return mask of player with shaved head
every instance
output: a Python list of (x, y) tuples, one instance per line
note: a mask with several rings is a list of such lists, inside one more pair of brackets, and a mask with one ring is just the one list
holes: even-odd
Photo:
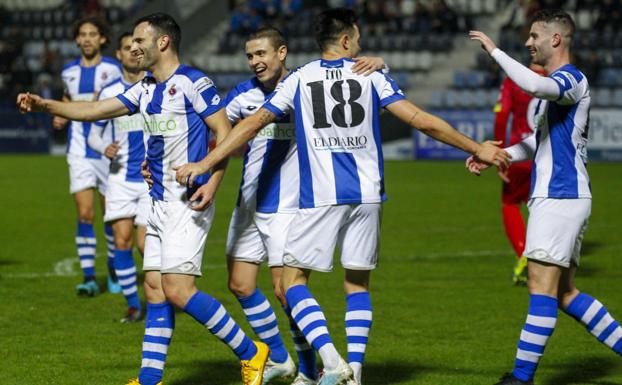
[[(534, 16), (526, 46), (530, 52), (533, 63), (542, 65), (548, 76), (539, 76), (497, 48), (493, 41), (481, 31), (470, 32), (471, 39), (480, 42), (482, 46), (520, 88), (541, 100), (536, 107), (535, 118), (536, 133), (506, 149), (513, 162), (534, 158), (529, 208), (530, 214), (527, 230), (525, 252), (528, 259), (528, 284), (530, 295), (528, 315), (520, 336), (513, 372), (504, 375), (498, 385), (519, 385), (532, 384), (539, 360), (543, 354), (548, 339), (555, 329), (558, 308), (586, 326), (588, 331), (618, 354), (622, 356), (622, 329), (599, 301), (576, 289), (574, 278), (579, 263), (581, 245), (591, 211), (591, 190), (586, 167), (589, 120), (590, 94), (587, 78), (570, 62), (575, 22), (562, 10), (542, 10)], [(468, 170), (477, 174), (487, 166), (472, 157), (467, 160)]]

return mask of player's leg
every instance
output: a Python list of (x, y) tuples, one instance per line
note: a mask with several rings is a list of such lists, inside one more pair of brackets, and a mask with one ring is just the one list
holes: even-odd
[(127, 314), (121, 320), (122, 323), (135, 322), (142, 319), (142, 308), (138, 294), (137, 277), (137, 272), (132, 253), (132, 240), (134, 224), (133, 218), (122, 218), (112, 221), (112, 224), (115, 244), (114, 259), (114, 265), (119, 284), (121, 285), (123, 294), (127, 302), (128, 308)]
[(565, 272), (560, 281), (559, 294), (559, 300), (560, 308), (567, 314), (571, 316), (584, 325), (588, 331), (602, 343), (609, 347), (617, 354), (622, 356), (622, 328), (619, 323), (613, 318), (605, 307), (601, 302), (587, 294), (579, 291), (575, 286), (574, 279), (579, 260), (580, 250), (584, 232), (587, 227), (587, 221), (580, 237), (578, 237), (575, 247), (573, 258), (574, 263), (569, 270)]
[(574, 199), (570, 200), (558, 199), (532, 199), (529, 204), (530, 216), (527, 230), (526, 255), (529, 259), (528, 285), (530, 294), (530, 301), (527, 319), (520, 336), (514, 368), (510, 377), (499, 383), (502, 384), (522, 383), (510, 381), (520, 381), (527, 384), (532, 383), (540, 358), (544, 352), (547, 341), (554, 331), (557, 320), (558, 296), (559, 285), (563, 272), (571, 266), (571, 260), (576, 241), (580, 234), (584, 222), (589, 216), (589, 200)]
[[(122, 288), (118, 281), (115, 269), (115, 264), (114, 260), (115, 256), (115, 247), (114, 234), (112, 224), (108, 221), (104, 220), (104, 230), (107, 248), (107, 266), (108, 270), (107, 287), (109, 292), (115, 294), (122, 292)], [(106, 207), (106, 199), (103, 191), (99, 189), (99, 196), (100, 206), (105, 219)]]
[(346, 305), (345, 324), (348, 347), (348, 362), (353, 370), (356, 383), (361, 384), (362, 368), (369, 335), (372, 324), (372, 306), (368, 289), (371, 270), (377, 266), (382, 209), (381, 204), (360, 204), (355, 207), (348, 220), (340, 230), (338, 243), (341, 250), (341, 263), (346, 268), (344, 286), (346, 294)]
[(215, 208), (213, 204), (204, 211), (199, 212), (192, 210), (183, 202), (160, 202), (167, 207), (161, 235), (163, 239), (162, 246), (162, 284), (167, 300), (188, 314), (231, 348), (241, 361), (242, 367), (243, 384), (251, 384), (262, 380), (264, 366), (269, 354), (268, 346), (261, 342), (253, 342), (246, 335), (218, 300), (209, 295), (198, 290), (195, 284), (195, 276), (201, 276), (201, 265), (205, 242), (213, 219)]
[(78, 216), (78, 220), (76, 236), (76, 244), (77, 250), (80, 260), (80, 265), (83, 272), (84, 279), (83, 283), (76, 286), (77, 293), (80, 295), (94, 296), (100, 292), (99, 287), (95, 280), (95, 266), (96, 244), (96, 238), (93, 225), (94, 215), (93, 203), (94, 199), (94, 188), (88, 188), (74, 193), (73, 194)]
[(228, 283), (229, 289), (239, 302), (245, 314), (247, 321), (261, 341), (267, 344), (270, 349), (270, 358), (264, 373), (264, 382), (285, 373), (280, 373), (279, 366), (287, 363), (289, 367), (294, 366), (284, 346), (278, 327), (278, 322), (272, 307), (262, 292), (257, 286), (257, 277), (261, 264), (267, 260), (267, 251), (263, 240), (255, 223), (255, 212), (253, 211), (235, 208), (232, 215), (228, 232), (226, 252), (229, 277)]
[(526, 284), (527, 260), (524, 256), (524, 251), (526, 235), (526, 228), (525, 221), (520, 210), (520, 206), (528, 200), (530, 188), (531, 162), (522, 162), (511, 166), (507, 174), (511, 182), (503, 184), (502, 195), (502, 212), (503, 222), (506, 234), (515, 252), (517, 259), (513, 272), (513, 280), (515, 284)]
[(339, 229), (349, 215), (351, 208), (345, 205), (341, 205), (299, 210), (291, 223), (287, 238), (284, 255), (284, 266), (281, 281), (281, 285), (286, 297), (287, 302), (291, 310), (291, 315), (307, 340), (319, 354), (323, 362), (325, 371), (320, 383), (330, 383), (330, 381), (340, 381), (352, 377), (352, 371), (336, 350), (327, 328), (326, 318), (321, 308), (307, 287), (307, 282), (311, 269), (321, 271), (331, 271), (333, 254), (337, 241), (337, 233), (334, 229)]
[(283, 270), (283, 266), (270, 266), (272, 280), (273, 290), (276, 297), (280, 302), (284, 312), (288, 318), (290, 332), (298, 358), (298, 374), (292, 385), (300, 385), (315, 384), (318, 378), (318, 371), (316, 361), (316, 355), (315, 351), (307, 341), (304, 335), (291, 315), (291, 310), (288, 305), (281, 284), (281, 279)]
[[(139, 385), (154, 385), (161, 384), (165, 364), (175, 325), (175, 314), (173, 306), (167, 301), (162, 288), (162, 282), (159, 270), (145, 270), (144, 287), (146, 302), (145, 332), (143, 338), (141, 367), (138, 378)], [(145, 262), (148, 263), (148, 257), (149, 251), (147, 251)], [(151, 244), (148, 236), (146, 243)]]

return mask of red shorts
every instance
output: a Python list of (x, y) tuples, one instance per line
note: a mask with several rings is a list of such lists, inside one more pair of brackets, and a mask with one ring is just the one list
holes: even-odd
[(505, 204), (517, 204), (526, 203), (529, 199), (531, 179), (532, 161), (515, 163), (511, 165), (508, 171), (508, 175), (511, 183), (503, 183), (502, 194), (502, 202)]

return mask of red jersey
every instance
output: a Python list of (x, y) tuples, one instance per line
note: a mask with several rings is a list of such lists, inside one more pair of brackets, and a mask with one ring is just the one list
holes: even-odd
[[(526, 137), (532, 134), (532, 130), (528, 123), (527, 119), (529, 104), (533, 97), (522, 90), (507, 76), (502, 83), (499, 98), (494, 108), (496, 114), (494, 132), (495, 140), (503, 142), (501, 147), (508, 147), (521, 141)], [(510, 134), (510, 142), (506, 144), (507, 123), (511, 113), (513, 119)]]

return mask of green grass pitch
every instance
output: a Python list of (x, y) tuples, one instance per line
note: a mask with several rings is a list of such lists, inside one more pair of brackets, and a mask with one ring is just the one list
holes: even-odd
[[(499, 181), (492, 171), (479, 178), (468, 176), (459, 162), (386, 162), (386, 182), (389, 199), (384, 207), (380, 267), (372, 274), (372, 295), (374, 320), (364, 372), (364, 384), (490, 385), (505, 371), (511, 369), (528, 302), (527, 290), (511, 286), (510, 275), (514, 259), (501, 225)], [(143, 324), (122, 325), (114, 321), (125, 311), (123, 296), (105, 293), (93, 299), (76, 298), (73, 287), (81, 279), (74, 245), (75, 211), (68, 189), (67, 169), (64, 158), (41, 156), (1, 156), (0, 161), (4, 175), (0, 180), (1, 223), (0, 246), (0, 385), (121, 385), (139, 373)], [(622, 298), (620, 294), (622, 250), (622, 207), (620, 203), (622, 164), (593, 164), (589, 166), (595, 200), (577, 281), (578, 287), (600, 299), (617, 319), (622, 321)], [(589, 335), (582, 326), (560, 312), (558, 327), (550, 341), (535, 381), (541, 385), (622, 384), (622, 359)], [(188, 316), (179, 312), (164, 379), (166, 385), (240, 384), (239, 365), (231, 351)], [(218, 197), (216, 217), (206, 247), (203, 274), (197, 286), (218, 298), (248, 332), (239, 304), (227, 290), (224, 251), (226, 231), (239, 184), (240, 161), (233, 160)], [(338, 268), (331, 274), (313, 274), (310, 286), (326, 313), (332, 335), (339, 350), (345, 352), (343, 321), (342, 269)], [(268, 273), (264, 268), (259, 284), (274, 306), (289, 350), (294, 353), (285, 320), (272, 296)], [(106, 280), (102, 224), (98, 220), (98, 281)]]

